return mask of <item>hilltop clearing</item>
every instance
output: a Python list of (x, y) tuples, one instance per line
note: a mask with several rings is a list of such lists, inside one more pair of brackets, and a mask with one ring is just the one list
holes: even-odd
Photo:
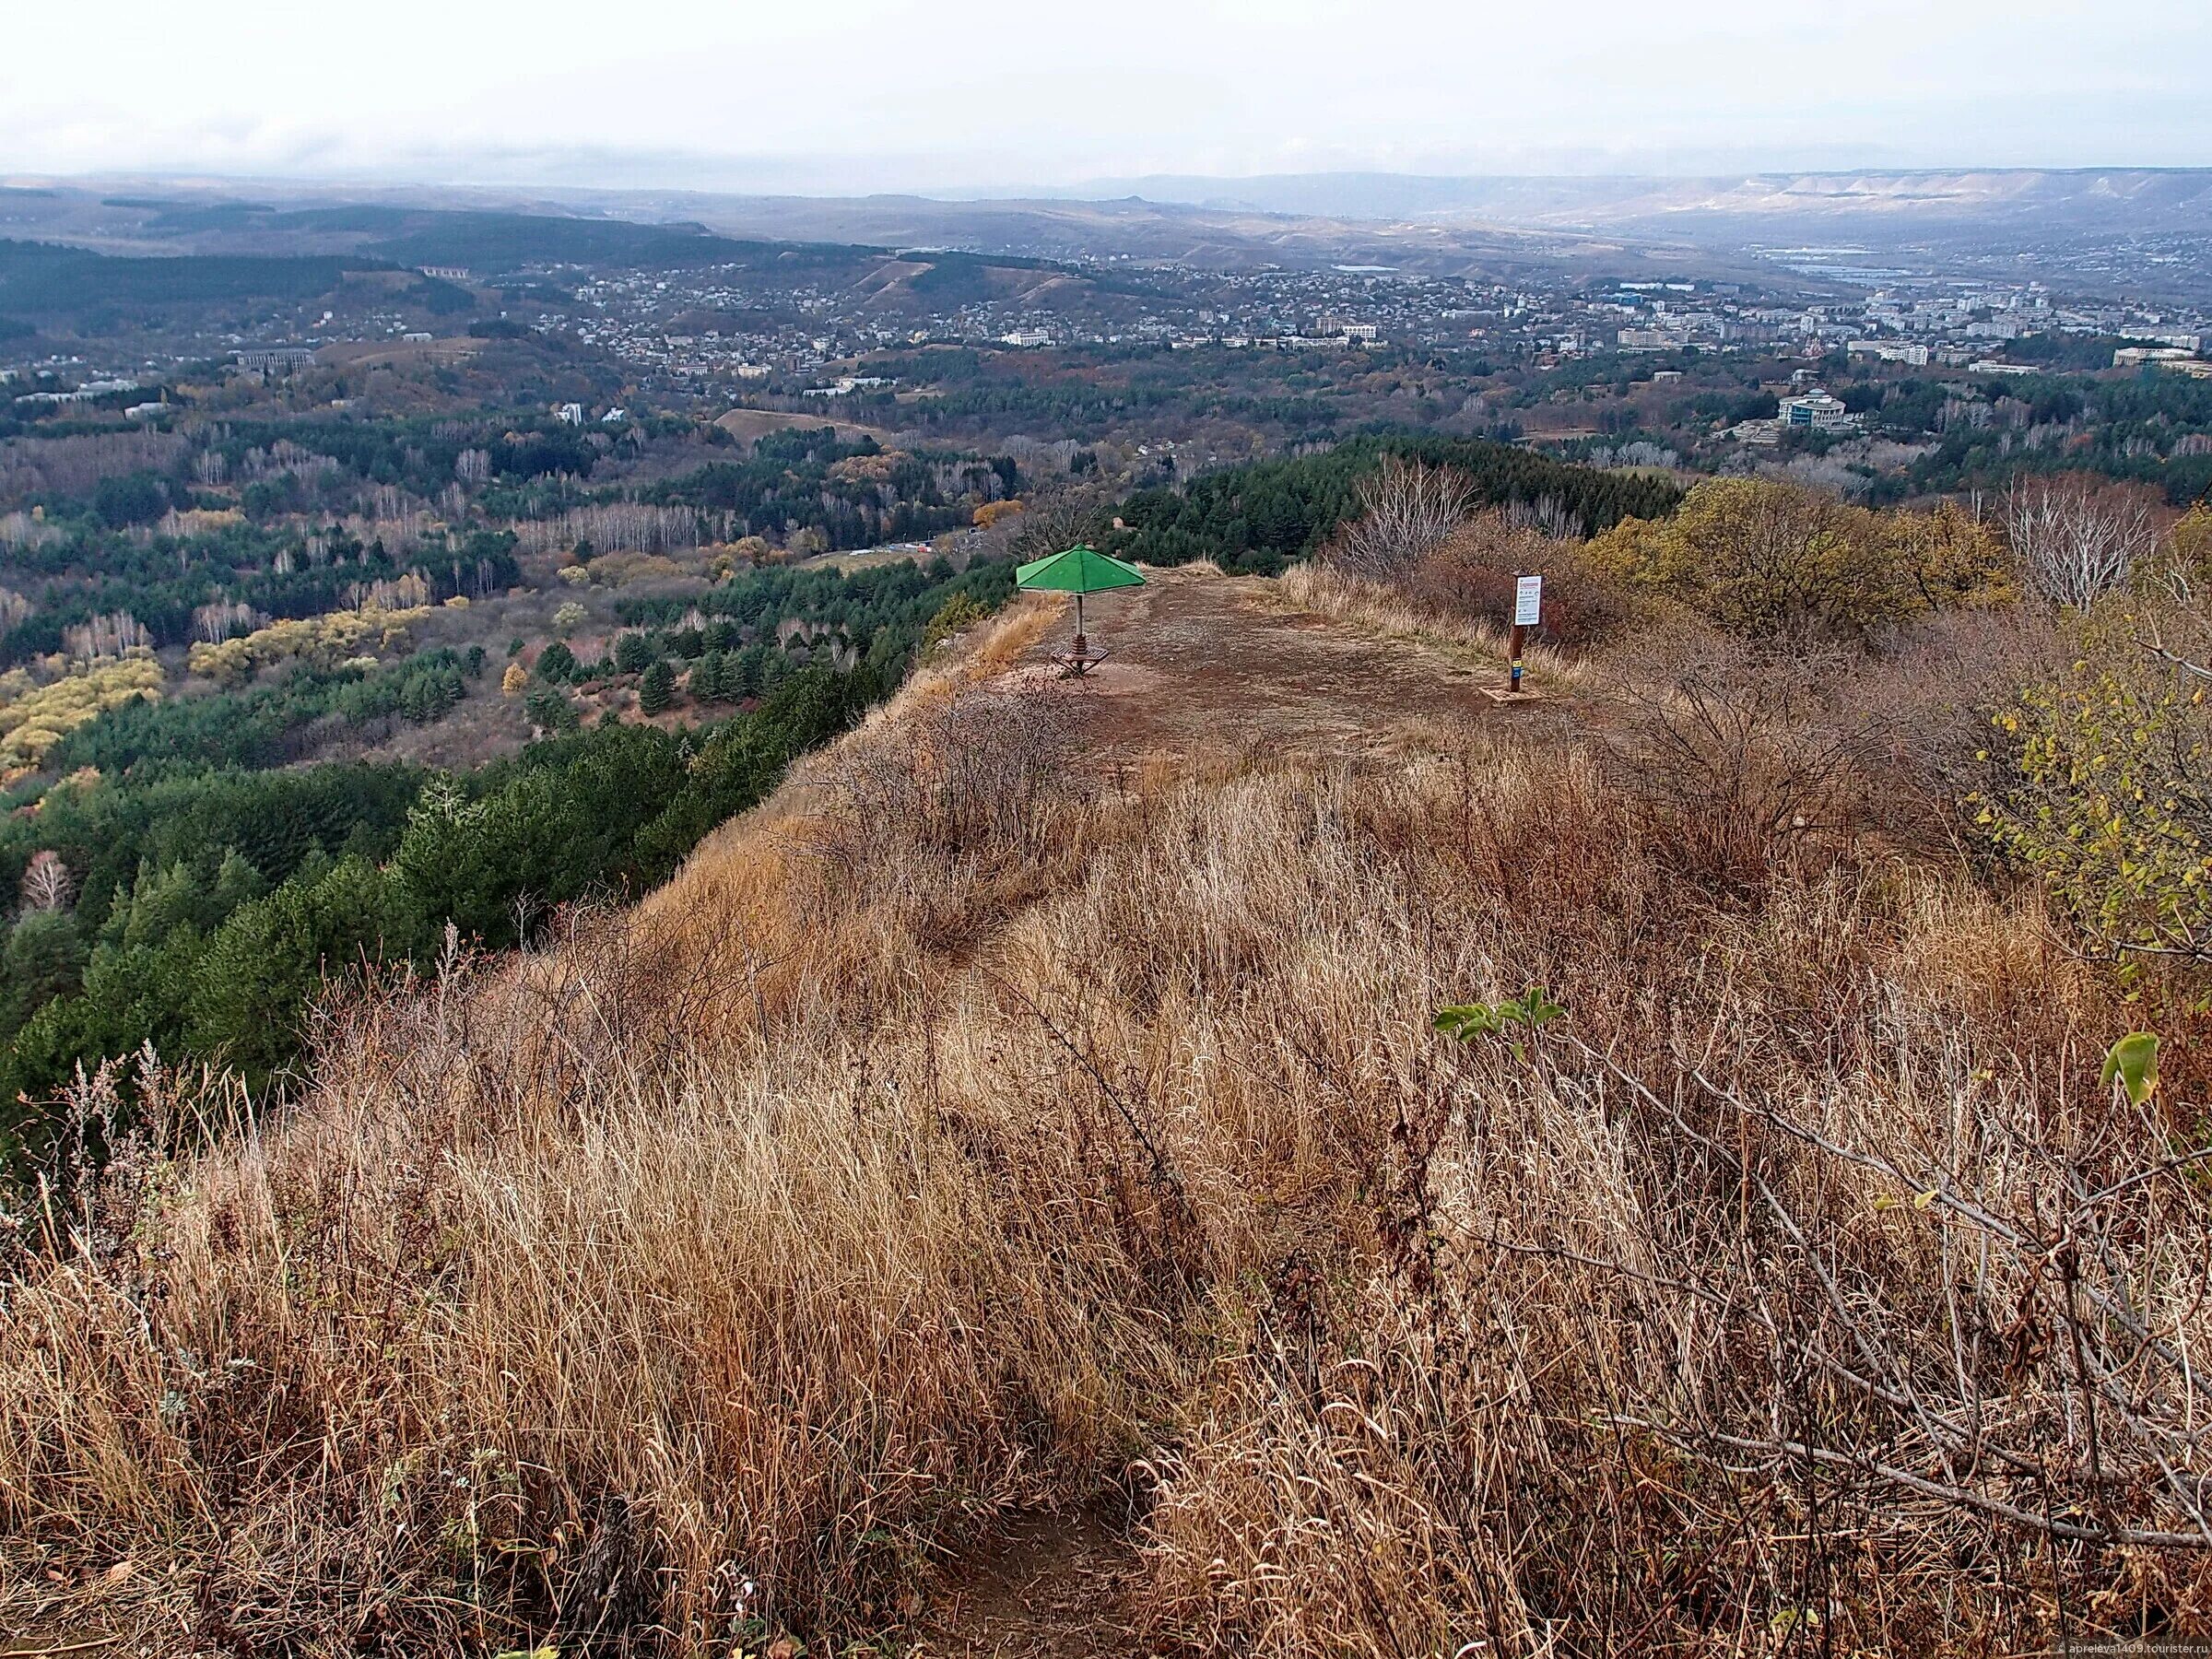
[[(1904, 784), (1873, 757), (1808, 777), (1796, 727), (1675, 757), (1571, 665), (1544, 663), (1545, 701), (1505, 711), (1480, 695), (1482, 629), (1432, 620), (1339, 575), (1271, 582), (1184, 570), (1095, 606), (1093, 637), (1116, 653), (1094, 688), (1039, 674), (1067, 618), (1030, 599), (971, 633), (629, 912), (581, 914), (517, 961), (471, 963), (332, 1006), (297, 1110), (195, 1149), (206, 1100), (167, 1075), (101, 1186), (53, 1197), (50, 1253), (21, 1256), (0, 1331), (0, 1623), (45, 1629), (79, 1617), (158, 1652), (656, 1653), (1016, 1653), (1514, 1654), (1852, 1651), (1977, 1653), (2201, 1628), (2212, 1596), (2187, 1504), (2199, 1396), (2174, 1359), (2212, 1334), (2196, 1284), (2206, 1200), (2171, 1161), (2189, 1125), (2097, 1083), (2098, 1059), (2140, 1010), (2053, 933), (2044, 908), (1882, 828)], [(2202, 1063), (2178, 1040), (2163, 1060), (2171, 1100), (2201, 1098)]]
[[(1437, 632), (1425, 639), (1390, 639), (1306, 608), (1274, 581), (1224, 576), (1209, 564), (1154, 572), (1147, 586), (1099, 598), (1089, 606), (1089, 638), (1110, 659), (1068, 692), (1084, 710), (1085, 736), (1114, 754), (1230, 757), (1297, 753), (1313, 759), (1389, 754), (1433, 739), (1436, 724), (1486, 718), (1499, 706), (1479, 688), (1502, 685), (1504, 676), (1495, 658)], [(1051, 655), (1065, 650), (1072, 621), (1062, 605), (1048, 635), (1023, 653), (1030, 679), (1049, 675)]]
[(716, 418), (714, 424), (742, 442), (749, 442), (763, 436), (794, 429), (809, 432), (830, 431), (841, 443), (865, 440), (888, 444), (893, 441), (891, 434), (877, 429), (844, 421), (835, 421), (811, 416), (784, 414), (773, 411), (737, 408), (729, 410)]

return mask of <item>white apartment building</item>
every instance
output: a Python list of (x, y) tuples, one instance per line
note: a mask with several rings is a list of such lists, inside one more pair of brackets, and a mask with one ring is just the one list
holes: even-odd
[(1830, 432), (1857, 430), (1860, 418), (1848, 411), (1841, 400), (1816, 387), (1807, 393), (1780, 400), (1778, 420), (1787, 429)]
[(1924, 366), (1930, 361), (1930, 347), (1925, 344), (1871, 339), (1854, 339), (1847, 342), (1847, 352), (1853, 356), (1870, 356), (1883, 361), (1898, 362), (1916, 366)]

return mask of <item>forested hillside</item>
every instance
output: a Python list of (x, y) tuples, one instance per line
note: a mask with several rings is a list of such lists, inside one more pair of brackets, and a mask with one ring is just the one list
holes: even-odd
[[(713, 620), (690, 624), (690, 601), (639, 602), (608, 659), (585, 665), (558, 641), (538, 657), (528, 699), (544, 738), (512, 759), (454, 774), (336, 762), (270, 772), (304, 727), (363, 722), (421, 704), (433, 719), (484, 665), (446, 653), (385, 671), (295, 669), (280, 681), (234, 695), (123, 703), (68, 734), (50, 757), (66, 773), (0, 828), (0, 880), (23, 888), (36, 869), (58, 886), (6, 935), (0, 1099), (33, 1102), (0, 1115), (17, 1158), (37, 1158), (53, 1127), (41, 1107), (76, 1068), (153, 1043), (170, 1058), (218, 1061), (260, 1086), (297, 1055), (306, 1005), (330, 974), (438, 959), (447, 934), (496, 949), (528, 936), (562, 906), (583, 898), (637, 896), (665, 878), (703, 834), (769, 790), (792, 759), (820, 744), (900, 680), (935, 618), (980, 618), (1005, 601), (1012, 579), (1003, 563), (926, 572), (909, 563), (854, 575), (762, 573), (711, 595)], [(653, 714), (676, 700), (680, 676), (697, 729), (602, 724), (584, 733), (571, 697), (622, 678)]]
[(1359, 487), (1391, 457), (1449, 467), (1467, 480), (1471, 498), (1491, 505), (1544, 506), (1583, 534), (1608, 528), (1625, 516), (1661, 517), (1680, 499), (1680, 488), (1666, 478), (1600, 473), (1500, 443), (1404, 436), (1353, 440), (1313, 454), (1204, 474), (1180, 488), (1160, 488), (1135, 493), (1121, 504), (1109, 546), (1120, 557), (1165, 565), (1206, 558), (1231, 569), (1272, 574), (1318, 548), (1359, 507)]

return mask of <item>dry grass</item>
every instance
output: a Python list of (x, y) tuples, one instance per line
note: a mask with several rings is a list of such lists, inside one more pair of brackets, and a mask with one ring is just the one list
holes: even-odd
[[(2095, 1087), (2098, 1057), (2134, 1013), (2051, 943), (2039, 912), (1842, 841), (1725, 908), (1684, 883), (1593, 754), (1434, 732), (1431, 759), (1356, 772), (1298, 760), (1197, 771), (1136, 793), (1067, 779), (1038, 735), (1058, 716), (946, 673), (927, 677), (629, 916), (594, 917), (514, 969), (455, 967), (333, 1012), (308, 1096), (284, 1121), (168, 1157), (193, 1135), (159, 1129), (97, 1194), (53, 1195), (0, 1287), (0, 1629), (80, 1610), (177, 1652), (469, 1653), (559, 1634), (563, 1652), (712, 1652), (778, 1630), (865, 1639), (909, 1619), (938, 1553), (1006, 1504), (1071, 1502), (1125, 1480), (1139, 1496), (1147, 1639), (1163, 1652), (1300, 1654), (2014, 1651), (2098, 1632), (2202, 1630), (2212, 1606), (2194, 1492), (2206, 1475), (2208, 1198), (2190, 1165), (2194, 1112), (2122, 1109)], [(1571, 1010), (1520, 1048), (1446, 1042), (1430, 1011), (1538, 982)], [(1286, 582), (1291, 601), (1383, 633), (1436, 629), (1313, 571)], [(2203, 1099), (2193, 1029), (2171, 1031), (2170, 1099)]]
[[(1506, 661), (1508, 632), (1486, 618), (1444, 616), (1418, 606), (1392, 588), (1357, 577), (1327, 565), (1311, 561), (1291, 567), (1280, 579), (1276, 593), (1282, 604), (1331, 618), (1375, 640), (1415, 643), (1499, 665)], [(1533, 684), (1577, 687), (1589, 683), (1592, 671), (1586, 660), (1570, 656), (1543, 643), (1532, 643), (1524, 650), (1527, 675)]]

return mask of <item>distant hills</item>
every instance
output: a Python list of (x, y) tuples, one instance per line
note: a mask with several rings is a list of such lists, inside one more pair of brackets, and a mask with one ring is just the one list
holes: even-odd
[[(10, 192), (0, 219), (0, 314), (65, 316), (259, 301), (298, 302), (331, 294), (351, 273), (389, 272), (395, 280), (422, 266), (465, 268), (477, 283), (569, 266), (594, 272), (726, 268), (735, 286), (756, 284), (782, 290), (802, 283), (863, 295), (869, 309), (900, 312), (1068, 290), (1140, 292), (1141, 281), (1074, 270), (1044, 258), (941, 249), (905, 251), (877, 242), (730, 236), (690, 219), (656, 222), (559, 211), (529, 212), (338, 200), (288, 205), (193, 194), (169, 196), (54, 190)], [(466, 296), (448, 284), (442, 310), (468, 310)]]
[[(1781, 172), (1698, 177), (1459, 177), (1344, 171), (1237, 178), (1154, 174), (1012, 195), (743, 195), (697, 192), (317, 186), (261, 181), (116, 182), (103, 194), (82, 182), (14, 181), (41, 188), (0, 189), (0, 237), (62, 241), (107, 253), (342, 256), (408, 265), (465, 265), (477, 276), (566, 263), (600, 269), (724, 265), (883, 288), (886, 302), (1007, 296), (1054, 280), (1126, 287), (1094, 263), (1106, 258), (1146, 264), (1218, 270), (1359, 265), (1494, 281), (1682, 276), (1762, 280), (1818, 292), (1818, 267), (1773, 258), (1774, 250), (1846, 246), (1900, 253), (1912, 270), (2007, 280), (2025, 273), (2071, 291), (2212, 297), (2212, 169), (2110, 168)], [(928, 273), (891, 268), (919, 260)]]
[[(1022, 199), (946, 200), (917, 195), (831, 197), (739, 196), (678, 192), (518, 192), (428, 187), (349, 190), (257, 181), (200, 181), (169, 185), (137, 179), (100, 191), (75, 184), (0, 193), (0, 237), (62, 243), (113, 255), (341, 256), (366, 264), (465, 266), (478, 280), (517, 269), (571, 264), (597, 269), (727, 265), (806, 276), (830, 286), (879, 285), (888, 305), (907, 294), (929, 303), (1018, 296), (1030, 288), (1080, 281), (1103, 293), (1148, 291), (1145, 274), (1070, 265), (1104, 257), (1217, 270), (1357, 264), (1506, 280), (1572, 274), (1679, 275), (1688, 249), (1652, 249), (1573, 230), (1316, 216), (1138, 200)], [(1708, 253), (1700, 257), (1706, 274), (1747, 275), (1748, 269)]]
[(2212, 169), (1857, 171), (1694, 177), (1452, 177), (1358, 172), (1273, 175), (1237, 179), (1166, 175), (1097, 181), (1046, 195), (1088, 199), (1127, 195), (1214, 208), (1347, 218), (1434, 218), (1583, 230), (1663, 229), (1678, 234), (1700, 224), (1735, 228), (1800, 220), (1832, 227), (1940, 229), (2001, 225), (2053, 232), (2160, 229), (2212, 230)]
[(331, 256), (260, 256), (214, 255), (186, 260), (171, 257), (108, 256), (62, 245), (0, 240), (0, 312), (24, 316), (45, 314), (76, 315), (104, 308), (224, 304), (246, 300), (304, 300), (326, 294), (338, 286), (348, 270), (363, 268), (363, 262)]

